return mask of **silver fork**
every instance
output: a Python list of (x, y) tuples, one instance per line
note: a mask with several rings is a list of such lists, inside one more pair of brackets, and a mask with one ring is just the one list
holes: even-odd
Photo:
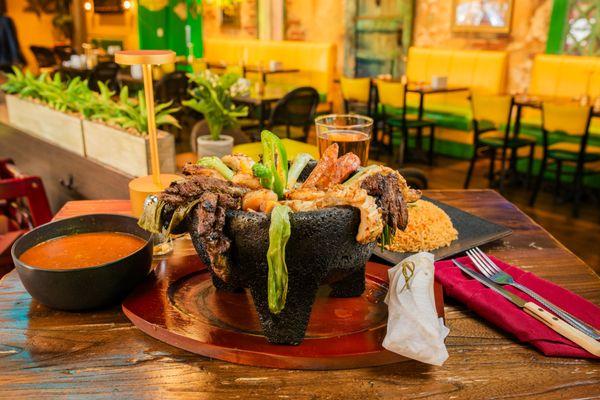
[(530, 289), (514, 281), (513, 277), (499, 268), (486, 254), (477, 247), (466, 251), (468, 256), (480, 272), (496, 283), (502, 285), (509, 285), (514, 287), (525, 293), (534, 299), (571, 325), (596, 340), (600, 340), (600, 332), (593, 327), (584, 322), (547, 300)]

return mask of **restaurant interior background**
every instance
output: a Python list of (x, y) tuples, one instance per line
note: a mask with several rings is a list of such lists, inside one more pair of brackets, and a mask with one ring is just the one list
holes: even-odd
[[(453, 20), (457, 6), (465, 2), (449, 0), (217, 0), (198, 2), (187, 0), (142, 0), (120, 1), (52, 0), (44, 1), (2, 0), (0, 4), (1, 15), (12, 18), (26, 67), (37, 74), (42, 69), (30, 46), (53, 47), (66, 44), (81, 53), (84, 42), (98, 47), (117, 46), (124, 49), (151, 48), (172, 49), (182, 58), (189, 58), (191, 52), (195, 60), (238, 62), (242, 41), (281, 41), (279, 53), (268, 53), (259, 63), (281, 62), (284, 67), (300, 68), (299, 73), (268, 76), (269, 81), (315, 83), (322, 100), (317, 112), (342, 111), (344, 106), (339, 77), (384, 76), (399, 79), (407, 73), (408, 49), (442, 49), (446, 52), (429, 56), (429, 64), (416, 65), (413, 69), (430, 68), (429, 75), (452, 75), (449, 54), (464, 51), (498, 51), (506, 53), (506, 65), (493, 64), (490, 71), (478, 71), (477, 80), (500, 79), (500, 92), (512, 94), (526, 93), (532, 89), (532, 71), (535, 56), (542, 54), (592, 56), (600, 54), (600, 6), (596, 0), (509, 0), (508, 26), (502, 31), (485, 29), (461, 29)], [(572, 217), (572, 198), (571, 177), (562, 178), (566, 183), (558, 197), (548, 178), (534, 206), (528, 205), (532, 188), (511, 180), (501, 192), (598, 271), (600, 267), (600, 257), (593, 245), (600, 234), (598, 180), (587, 178), (578, 218)], [(442, 110), (443, 118), (437, 120), (436, 156), (433, 165), (408, 160), (405, 166), (421, 169), (427, 177), (429, 188), (461, 188), (468, 170), (473, 134), (470, 128), (455, 128), (451, 110)], [(76, 181), (70, 187), (68, 172), (48, 174), (40, 171), (41, 166), (20, 161), (17, 167), (26, 172), (42, 175), (54, 212), (70, 198), (86, 198), (85, 191), (72, 188), (86, 185)], [(499, 187), (487, 178), (488, 162), (479, 160), (470, 184), (471, 188)], [(177, 158), (190, 152), (189, 137), (194, 121), (186, 122), (182, 131), (176, 132)], [(297, 55), (283, 50), (296, 42), (325, 46), (325, 53), (333, 50), (334, 56), (302, 50)], [(319, 74), (304, 74), (303, 68), (312, 62), (311, 57), (327, 58)], [(598, 122), (592, 121), (589, 152), (598, 142)], [(380, 161), (399, 167), (397, 156), (385, 153), (376, 157)], [(557, 84), (547, 79), (559, 79), (560, 72), (539, 77), (549, 86)], [(541, 158), (541, 137), (538, 126), (536, 158)], [(9, 120), (4, 101), (0, 110), (1, 121)], [(312, 145), (317, 141), (312, 127), (306, 140)], [(425, 111), (428, 118), (429, 104), (435, 109), (435, 102), (425, 99)], [(0, 151), (1, 156), (18, 157), (4, 151)], [(570, 86), (563, 76), (562, 86)], [(595, 99), (586, 97), (585, 101), (593, 103)], [(246, 52), (243, 57), (254, 57)]]
[(600, 398), (600, 177), (600, 0), (0, 0), (0, 399), (76, 398), (365, 399)]

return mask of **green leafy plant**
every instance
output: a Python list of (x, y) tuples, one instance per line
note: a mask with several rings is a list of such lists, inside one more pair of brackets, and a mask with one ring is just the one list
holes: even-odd
[(48, 80), (47, 74), (44, 73), (36, 77), (29, 71), (23, 72), (16, 67), (13, 67), (13, 74), (7, 74), (7, 81), (2, 85), (2, 89), (9, 94), (14, 94), (26, 98), (41, 100), (42, 96), (43, 88), (46, 84), (47, 78)]
[[(92, 117), (92, 119), (100, 120), (110, 125), (115, 125), (138, 134), (147, 135), (147, 117), (146, 104), (143, 92), (138, 92), (136, 100), (129, 97), (128, 86), (121, 88), (117, 101), (113, 100), (113, 93), (104, 85), (99, 85), (100, 89), (100, 104), (98, 104), (98, 110)], [(171, 106), (172, 102), (155, 105), (155, 121), (157, 126), (164, 126), (168, 125), (180, 128), (180, 126), (177, 120), (172, 114), (180, 109)]]
[(233, 73), (227, 73), (220, 76), (207, 70), (198, 73), (189, 75), (190, 81), (195, 84), (194, 88), (190, 90), (191, 99), (183, 102), (183, 105), (188, 107), (202, 114), (206, 120), (213, 140), (219, 140), (223, 128), (236, 126), (237, 118), (248, 115), (248, 108), (243, 106), (238, 106), (233, 102), (233, 98), (237, 96), (247, 95), (249, 91), (249, 86), (248, 81)]
[[(36, 77), (29, 71), (24, 72), (17, 68), (13, 68), (13, 73), (7, 75), (7, 80), (1, 87), (5, 92), (43, 103), (58, 111), (76, 113), (89, 120), (98, 120), (110, 125), (117, 126), (136, 134), (147, 135), (147, 116), (145, 99), (142, 92), (138, 93), (137, 99), (130, 99), (127, 86), (122, 88), (118, 97), (104, 83), (98, 82), (100, 93), (90, 90), (87, 81), (77, 77), (69, 81), (63, 81), (60, 74), (54, 74), (52, 80), (45, 72)], [(171, 106), (172, 102), (155, 105), (155, 120), (157, 126), (164, 126), (168, 125), (180, 127), (178, 121), (171, 115), (179, 109)]]
[(17, 68), (13, 67), (13, 73), (8, 75), (7, 80), (1, 88), (8, 93), (15, 94), (24, 98), (33, 99), (46, 104), (52, 108), (62, 112), (68, 112), (85, 114), (83, 112), (93, 92), (87, 86), (87, 81), (82, 81), (79, 77), (67, 82), (63, 81), (60, 74), (54, 74), (52, 80), (45, 72), (36, 77), (29, 71), (24, 73)]

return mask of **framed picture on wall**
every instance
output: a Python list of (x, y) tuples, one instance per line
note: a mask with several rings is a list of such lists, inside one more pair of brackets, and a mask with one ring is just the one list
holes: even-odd
[(473, 32), (496, 33), (508, 34), (510, 32), (513, 6), (513, 0), (453, 0), (452, 27), (453, 32)]

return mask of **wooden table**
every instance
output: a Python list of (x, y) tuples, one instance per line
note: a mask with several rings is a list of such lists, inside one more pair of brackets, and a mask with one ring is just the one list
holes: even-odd
[[(460, 398), (590, 398), (600, 394), (600, 363), (587, 360), (545, 357), (493, 328), (460, 305), (448, 300), (445, 311), (450, 334), (446, 341), (450, 357), (442, 368), (410, 361), (383, 367), (333, 371), (291, 371), (248, 367), (207, 359), (164, 344), (147, 336), (131, 325), (118, 308), (88, 313), (67, 313), (50, 310), (32, 301), (21, 285), (16, 273), (11, 272), (0, 281), (0, 398), (60, 397), (105, 398), (161, 398), (188, 397), (192, 398), (303, 399), (433, 398), (437, 399)], [(600, 305), (600, 279), (592, 270), (514, 206), (495, 192), (488, 190), (426, 191), (429, 196), (514, 229), (513, 235), (486, 247), (490, 253), (564, 286)], [(128, 212), (128, 202), (118, 201), (69, 202), (57, 216), (62, 217), (89, 212)], [(193, 253), (189, 242), (178, 240), (175, 251)]]
[[(298, 73), (301, 70), (297, 68), (283, 67), (272, 69), (254, 65), (241, 65), (243, 77), (246, 77), (247, 73), (255, 73), (259, 74), (261, 79), (263, 83), (267, 83), (267, 75)], [(205, 66), (209, 69), (213, 69), (226, 70), (227, 68), (239, 66), (238, 64), (229, 64), (225, 62), (207, 62)]]
[[(469, 91), (469, 87), (448, 86), (442, 87), (433, 87), (429, 85), (422, 85), (410, 83), (406, 85), (406, 91), (409, 93), (415, 93), (419, 95), (418, 116), (418, 120), (422, 120), (424, 112), (424, 99), (426, 95), (435, 94), (439, 94)], [(415, 158), (423, 158), (422, 139), (423, 141), (422, 128), (418, 128), (415, 143), (415, 150), (417, 157)], [(433, 140), (432, 136), (429, 140)], [(430, 159), (429, 162), (433, 162)], [(433, 129), (432, 134), (433, 136)]]
[(469, 91), (469, 87), (464, 86), (457, 86), (433, 87), (429, 85), (421, 85), (409, 83), (406, 87), (406, 91), (409, 93), (415, 93), (419, 95), (418, 119), (422, 119), (424, 111), (424, 99), (425, 95), (434, 94), (438, 94), (458, 92)]

